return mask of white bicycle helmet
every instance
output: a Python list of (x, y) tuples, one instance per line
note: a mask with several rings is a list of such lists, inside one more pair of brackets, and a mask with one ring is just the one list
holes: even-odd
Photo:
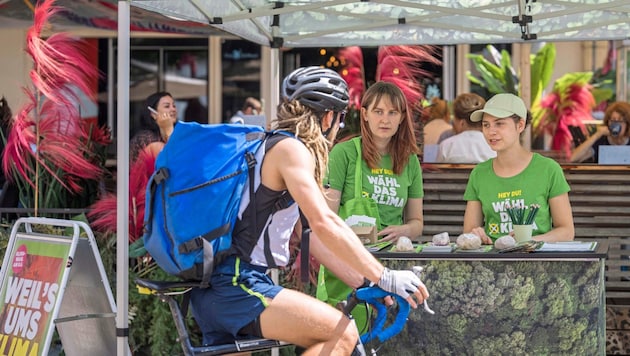
[(349, 101), (348, 87), (346, 83), (339, 74), (332, 70), (315, 66), (310, 66), (296, 69), (283, 80), (282, 89), (282, 96), (289, 101), (296, 100), (316, 111), (322, 112), (327, 111), (339, 112), (346, 109)]

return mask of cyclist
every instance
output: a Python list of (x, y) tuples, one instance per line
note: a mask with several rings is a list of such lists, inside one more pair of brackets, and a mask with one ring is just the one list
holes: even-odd
[[(328, 207), (322, 187), (328, 158), (328, 150), (336, 135), (348, 104), (348, 91), (346, 82), (334, 71), (317, 67), (298, 68), (283, 79), (282, 87), (282, 101), (278, 108), (277, 118), (272, 123), (272, 129), (290, 132), (297, 137), (276, 140), (271, 148), (267, 146), (260, 172), (261, 185), (256, 194), (255, 206), (248, 206), (235, 226), (233, 238), (234, 254), (215, 267), (209, 288), (192, 290), (191, 299), (193, 314), (202, 330), (205, 344), (216, 344), (230, 342), (240, 336), (249, 335), (288, 342), (306, 349), (303, 355), (350, 355), (356, 346), (359, 336), (355, 325), (339, 310), (306, 294), (275, 285), (265, 273), (269, 264), (263, 248), (265, 238), (270, 242), (273, 261), (278, 266), (286, 265), (289, 258), (289, 238), (295, 226), (299, 224), (300, 209), (313, 231), (310, 236), (311, 253), (349, 286), (357, 288), (367, 281), (376, 284), (385, 290), (402, 296), (415, 308), (429, 296), (426, 287), (412, 271), (399, 271), (386, 269), (366, 250), (351, 229)], [(283, 194), (290, 194), (295, 203), (272, 214), (268, 220), (258, 222), (255, 228), (250, 226), (248, 215), (269, 216), (270, 204)], [(239, 248), (239, 240), (258, 239), (258, 243), (251, 252)]]

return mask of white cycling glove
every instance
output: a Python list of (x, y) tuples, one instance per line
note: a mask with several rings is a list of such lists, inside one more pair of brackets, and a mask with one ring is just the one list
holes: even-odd
[(404, 298), (406, 298), (417, 291), (421, 282), (417, 275), (413, 272), (408, 270), (390, 270), (385, 267), (378, 282), (379, 287), (388, 292), (397, 294)]

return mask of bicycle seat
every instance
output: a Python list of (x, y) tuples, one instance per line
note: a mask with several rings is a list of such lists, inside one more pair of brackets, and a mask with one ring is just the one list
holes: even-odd
[(135, 282), (138, 286), (159, 292), (166, 292), (173, 289), (188, 288), (203, 288), (199, 281), (160, 281), (144, 279), (140, 278), (136, 278)]

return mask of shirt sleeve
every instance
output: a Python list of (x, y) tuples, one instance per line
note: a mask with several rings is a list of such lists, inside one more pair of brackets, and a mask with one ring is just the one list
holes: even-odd
[(549, 159), (550, 163), (550, 167), (549, 169), (550, 173), (550, 177), (549, 198), (552, 198), (561, 195), (570, 191), (570, 187), (568, 183), (560, 165), (556, 161)]
[(419, 160), (416, 154), (412, 154), (410, 157), (409, 162), (410, 184), (408, 194), (408, 198), (423, 198), (424, 195), (423, 186), (422, 172)]
[[(327, 175), (324, 181), (330, 188), (343, 192), (346, 181), (347, 174), (347, 170), (351, 168), (355, 169), (354, 162), (356, 162), (356, 153), (354, 158), (351, 162), (348, 152), (348, 146), (347, 142), (352, 142), (348, 141), (342, 143), (336, 144), (332, 149), (329, 155), (328, 170)], [(354, 142), (350, 145), (354, 150)]]
[(477, 183), (478, 165), (471, 171), (464, 194), (463, 199), (466, 201), (480, 201), (478, 190), (476, 185)]

